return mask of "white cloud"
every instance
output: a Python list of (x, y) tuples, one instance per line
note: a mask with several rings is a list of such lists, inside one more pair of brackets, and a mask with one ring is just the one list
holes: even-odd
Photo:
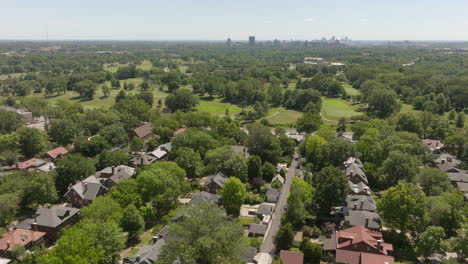
[(307, 22), (314, 22), (318, 21), (318, 19), (314, 17), (309, 17), (304, 20)]
[(368, 19), (366, 18), (361, 18), (360, 21), (362, 23), (367, 23), (368, 21)]
[(270, 24), (274, 22), (270, 20), (266, 20), (264, 21), (263, 22), (263, 23), (268, 24)]

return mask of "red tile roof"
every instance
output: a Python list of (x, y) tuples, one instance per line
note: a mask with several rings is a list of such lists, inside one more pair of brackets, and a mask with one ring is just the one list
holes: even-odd
[(55, 159), (58, 157), (60, 157), (68, 153), (68, 150), (61, 146), (47, 152), (47, 155), (52, 158)]
[(13, 251), (16, 245), (19, 245), (24, 246), (31, 242), (37, 241), (38, 240), (47, 234), (44, 232), (38, 232), (30, 230), (22, 229), (17, 229), (12, 231), (3, 234), (2, 238), (0, 238), (0, 250), (2, 250)]
[(440, 149), (444, 147), (444, 144), (439, 140), (423, 139), (422, 142), (427, 145), (431, 147), (433, 149)]
[[(362, 226), (355, 226), (341, 231), (336, 232), (336, 248), (338, 249), (347, 247), (350, 245), (360, 243), (362, 242), (368, 245), (378, 251), (384, 255), (388, 255), (388, 251), (393, 251), (393, 245), (388, 243), (383, 242), (382, 233), (378, 232), (373, 232), (366, 228)], [(380, 240), (381, 248), (378, 247), (378, 240)]]
[(280, 258), (283, 264), (303, 264), (304, 254), (302, 253), (290, 251), (282, 250), (280, 252)]
[(181, 128), (174, 132), (174, 135), (177, 135), (185, 131), (187, 128), (183, 127), (184, 128)]
[(40, 159), (34, 158), (21, 162), (18, 162), (11, 166), (12, 169), (17, 169), (22, 170), (27, 169), (32, 166), (35, 161), (40, 161)]
[(339, 263), (354, 264), (360, 264), (360, 258), (361, 252), (350, 251), (346, 250), (336, 250), (336, 257), (335, 262)]
[(361, 264), (394, 264), (394, 258), (391, 256), (382, 255), (366, 253), (361, 253)]
[(394, 264), (394, 257), (390, 256), (375, 254), (345, 250), (336, 250), (336, 257), (335, 262), (339, 263), (354, 264)]

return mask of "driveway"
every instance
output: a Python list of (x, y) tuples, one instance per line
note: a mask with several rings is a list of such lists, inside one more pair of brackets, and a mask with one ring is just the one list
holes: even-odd
[(276, 205), (276, 209), (272, 217), (272, 219), (266, 235), (262, 244), (260, 248), (260, 252), (266, 253), (274, 255), (275, 250), (274, 241), (274, 237), (280, 228), (281, 220), (284, 211), (284, 207), (287, 203), (287, 197), (289, 196), (292, 179), (296, 173), (296, 168), (298, 163), (295, 158), (298, 157), (297, 151), (294, 155), (294, 159), (291, 163), (290, 167), (286, 176), (285, 183), (282, 187), (282, 190), (278, 201)]

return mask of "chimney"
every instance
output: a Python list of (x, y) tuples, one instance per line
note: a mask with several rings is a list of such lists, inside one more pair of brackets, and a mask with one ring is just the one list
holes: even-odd
[(159, 240), (159, 236), (155, 235), (157, 236), (153, 236), (151, 242), (153, 244), (154, 244)]
[(361, 203), (360, 208), (362, 209), (363, 208), (363, 204), (364, 200), (362, 197), (360, 201)]
[(437, 141), (436, 143), (436, 147), (438, 147), (439, 143)]
[(6, 249), (9, 249), (10, 247), (10, 242), (8, 239), (6, 242)]
[(47, 208), (50, 209), (51, 207), (51, 205), (49, 204), (47, 204)]
[(367, 216), (366, 215), (365, 227), (368, 227), (369, 226), (369, 222), (370, 218)]
[(84, 184), (84, 189), (83, 193), (85, 193), (87, 191), (88, 187), (87, 188), (88, 183), (86, 181)]
[(445, 159), (442, 159), (441, 162), (441, 164), (444, 164), (445, 163)]
[(357, 208), (357, 203), (354, 203), (354, 210), (358, 209)]
[(378, 239), (380, 240), (377, 240), (377, 248), (378, 250), (382, 250), (382, 240)]
[(142, 156), (140, 160), (141, 164), (140, 162), (141, 166), (143, 166), (144, 162), (144, 158)]
[(115, 166), (112, 166), (111, 169), (112, 176), (113, 175), (115, 174)]
[(354, 173), (354, 171), (352, 169), (350, 172), (350, 176), (352, 177)]

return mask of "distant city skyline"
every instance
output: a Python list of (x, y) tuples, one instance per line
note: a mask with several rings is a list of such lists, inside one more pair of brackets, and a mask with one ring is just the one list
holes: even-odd
[(256, 41), (273, 40), (310, 40), (334, 37), (338, 39), (346, 36), (354, 40), (468, 40), (466, 14), (468, 10), (468, 2), (460, 0), (418, 0), (408, 1), (400, 0), (386, 1), (364, 0), (355, 1), (339, 0), (322, 1), (314, 0), (236, 0), (135, 0), (131, 1), (117, 0), (88, 0), (74, 1), (52, 0), (20, 0), (14, 1), (0, 0), (2, 11), (0, 18), (0, 40), (7, 40), (197, 40), (216, 40), (225, 41), (228, 37), (235, 41), (248, 41), (248, 36), (256, 36)]

